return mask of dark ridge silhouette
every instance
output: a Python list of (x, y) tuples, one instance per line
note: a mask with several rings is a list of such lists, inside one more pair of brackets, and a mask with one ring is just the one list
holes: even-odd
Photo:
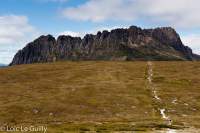
[(98, 32), (96, 35), (88, 34), (82, 39), (79, 37), (64, 36), (64, 35), (58, 37), (57, 41), (52, 35), (42, 36), (30, 43), (16, 54), (13, 59), (13, 60), (9, 65), (29, 64), (34, 63), (39, 63), (59, 61), (66, 60), (73, 60), (77, 61), (84, 60), (121, 60), (127, 61), (138, 60), (152, 60), (161, 61), (178, 60), (182, 61), (187, 60), (191, 61), (194, 60), (199, 60), (200, 56), (193, 53), (191, 49), (183, 44), (178, 34), (174, 29), (170, 27), (166, 27), (151, 29), (142, 29), (136, 26), (132, 26), (127, 29), (115, 29), (109, 32), (108, 31)]

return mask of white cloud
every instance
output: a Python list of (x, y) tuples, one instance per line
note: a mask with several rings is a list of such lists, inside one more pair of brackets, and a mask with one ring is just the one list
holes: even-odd
[(192, 48), (194, 53), (199, 54), (200, 54), (200, 34), (193, 34), (191, 35), (183, 36), (182, 39), (183, 43), (186, 45), (190, 46)]
[(85, 36), (80, 32), (69, 31), (66, 31), (59, 33), (58, 36), (61, 35), (69, 35), (73, 37), (80, 37)]
[(76, 7), (72, 7), (64, 9), (62, 12), (63, 16), (69, 19), (86, 21), (99, 22), (107, 20), (111, 20), (130, 21), (144, 19), (152, 23), (155, 22), (160, 22), (177, 27), (182, 27), (186, 28), (195, 27), (200, 27), (200, 17), (197, 16), (199, 16), (200, 8), (199, 9), (200, 1), (198, 0), (90, 0), (85, 3)]
[(19, 42), (26, 37), (27, 37), (27, 33), (31, 33), (35, 31), (34, 27), (29, 24), (28, 25), (28, 21), (27, 17), (23, 16), (10, 15), (8, 16), (0, 16), (0, 45), (3, 44), (9, 44)]
[(9, 63), (12, 59), (12, 58), (17, 51), (18, 50), (24, 46), (27, 43), (38, 35), (38, 33), (36, 29), (31, 25), (29, 24), (28, 19), (26, 16), (8, 15), (4, 16), (0, 16), (0, 63)]
[[(129, 4), (133, 5), (132, 4), (130, 0), (90, 0), (84, 4), (74, 8), (68, 8), (64, 10), (63, 10), (62, 14), (66, 17), (71, 19), (87, 21), (87, 20), (95, 22), (107, 20), (105, 19), (128, 19), (126, 20), (133, 19), (134, 16), (130, 13), (133, 13), (134, 9), (131, 9), (130, 11)], [(131, 16), (131, 18), (130, 19), (130, 14)]]

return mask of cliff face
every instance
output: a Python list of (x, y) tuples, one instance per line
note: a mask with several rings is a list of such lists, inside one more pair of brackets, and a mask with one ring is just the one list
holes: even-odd
[(109, 32), (107, 31), (99, 32), (95, 35), (88, 34), (82, 39), (78, 37), (64, 36), (59, 36), (57, 40), (50, 35), (46, 36), (42, 36), (30, 43), (24, 48), (17, 53), (14, 58), (10, 65), (26, 64), (35, 63), (46, 62), (50, 62), (62, 60), (194, 60), (199, 59), (199, 56), (193, 54), (191, 49), (188, 47), (183, 45), (179, 36), (174, 29), (169, 27), (152, 29), (142, 29), (136, 26), (132, 26), (127, 29), (116, 29)]
[(54, 60), (55, 54), (56, 39), (49, 35), (47, 36), (42, 36), (37, 39), (33, 42), (29, 43), (26, 47), (19, 51), (18, 52), (14, 57), (12, 62), (11, 65), (23, 64), (27, 64), (39, 62), (50, 62)]

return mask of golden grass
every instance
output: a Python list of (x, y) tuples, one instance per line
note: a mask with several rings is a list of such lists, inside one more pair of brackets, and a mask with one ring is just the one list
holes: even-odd
[[(193, 126), (200, 127), (200, 62), (156, 62), (155, 65), (155, 79), (157, 79), (153, 82), (156, 84), (160, 96), (164, 101), (166, 108), (168, 108), (168, 113), (171, 118), (176, 122), (185, 124), (187, 126)], [(172, 102), (176, 99), (178, 100), (174, 103)]]
[[(16, 125), (25, 124), (44, 124), (49, 126), (49, 133), (61, 132), (95, 130), (101, 132), (112, 130), (145, 130), (149, 128), (159, 128), (166, 127), (165, 123), (161, 118), (159, 111), (154, 107), (158, 107), (152, 97), (151, 91), (148, 87), (147, 76), (147, 62), (59, 62), (54, 63), (26, 65), (16, 66), (0, 69), (0, 123), (7, 123)], [(176, 125), (181, 125), (194, 126), (198, 127), (200, 122), (200, 62), (153, 62), (153, 68), (155, 73), (153, 82), (156, 86), (158, 90), (158, 94), (164, 101), (164, 106), (170, 110), (166, 113), (174, 120)], [(175, 97), (178, 99), (178, 104), (171, 104)]]

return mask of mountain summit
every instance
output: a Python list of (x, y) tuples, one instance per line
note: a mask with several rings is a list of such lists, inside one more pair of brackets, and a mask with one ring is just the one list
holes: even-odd
[(88, 34), (82, 39), (79, 37), (63, 36), (59, 36), (57, 40), (52, 36), (50, 35), (40, 37), (34, 41), (30, 43), (16, 54), (13, 59), (10, 65), (28, 64), (35, 63), (51, 62), (65, 60), (160, 60), (196, 60), (200, 59), (198, 55), (193, 54), (192, 50), (188, 47), (184, 46), (178, 34), (174, 29), (170, 27), (166, 27), (151, 29), (142, 29), (136, 26), (132, 26), (127, 29), (116, 29), (109, 31), (98, 32), (96, 35)]

